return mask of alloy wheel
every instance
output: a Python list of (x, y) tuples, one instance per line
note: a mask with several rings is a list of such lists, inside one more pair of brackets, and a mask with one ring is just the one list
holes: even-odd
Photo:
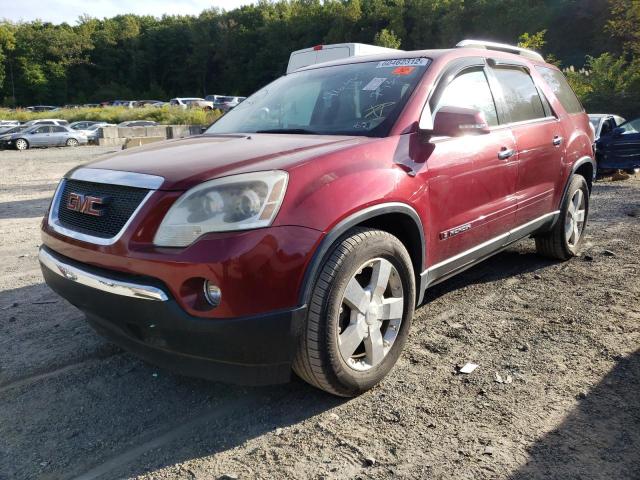
[(382, 258), (375, 258), (364, 263), (351, 278), (344, 291), (340, 310), (338, 341), (338, 347), (343, 360), (350, 368), (360, 371), (366, 371), (380, 364), (389, 352), (398, 335), (404, 312), (404, 300), (402, 282), (397, 270), (390, 261)]
[(25, 150), (28, 148), (28, 144), (26, 140), (22, 139), (18, 139), (15, 144), (17, 149), (20, 150)]
[(74, 147), (78, 146), (78, 142), (77, 140), (72, 138), (67, 140), (66, 145), (70, 147)]
[(576, 247), (580, 239), (584, 226), (586, 215), (586, 205), (584, 192), (581, 189), (577, 189), (574, 194), (568, 206), (565, 221), (565, 237), (568, 245), (572, 248)]

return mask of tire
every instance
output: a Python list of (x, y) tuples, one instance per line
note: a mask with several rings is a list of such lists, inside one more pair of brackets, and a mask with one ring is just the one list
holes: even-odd
[(69, 138), (65, 143), (66, 146), (69, 147), (77, 147), (79, 144), (78, 140), (74, 138)]
[[(567, 192), (561, 208), (559, 217), (551, 231), (535, 237), (537, 252), (546, 257), (564, 261), (576, 256), (584, 238), (584, 233), (587, 223), (589, 208), (589, 187), (584, 177), (576, 174), (572, 176)], [(579, 203), (576, 214), (576, 202)]]
[[(403, 244), (391, 234), (376, 229), (354, 228), (336, 242), (314, 282), (305, 326), (300, 336), (293, 367), (296, 374), (311, 385), (336, 395), (347, 397), (355, 396), (371, 388), (381, 381), (396, 362), (406, 341), (415, 307), (415, 278), (411, 259)], [(371, 288), (376, 278), (382, 278), (379, 288)]]
[(29, 144), (27, 140), (21, 138), (16, 140), (15, 145), (16, 149), (22, 151), (26, 150), (29, 148)]

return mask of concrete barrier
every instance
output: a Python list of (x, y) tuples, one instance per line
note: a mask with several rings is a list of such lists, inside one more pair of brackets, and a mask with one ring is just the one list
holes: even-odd
[(165, 136), (149, 136), (147, 137), (127, 138), (123, 144), (122, 149), (126, 149), (136, 147), (153, 143), (166, 140)]
[(146, 127), (118, 127), (118, 136), (122, 138), (146, 137)]
[[(118, 146), (128, 144), (131, 146), (138, 146), (161, 140), (181, 138), (201, 134), (203, 127), (199, 125), (160, 125), (148, 127), (122, 127), (112, 126), (99, 128), (98, 139), (98, 145), (105, 146)], [(148, 141), (136, 141), (145, 138), (153, 139)], [(128, 139), (137, 140), (129, 144)], [(129, 148), (128, 145), (122, 148)]]
[(99, 130), (98, 137), (101, 138), (118, 138), (118, 127), (114, 126), (110, 126), (108, 127), (102, 127), (97, 130)]
[(124, 144), (127, 139), (123, 138), (99, 138), (98, 137), (97, 142), (99, 146), (120, 146)]

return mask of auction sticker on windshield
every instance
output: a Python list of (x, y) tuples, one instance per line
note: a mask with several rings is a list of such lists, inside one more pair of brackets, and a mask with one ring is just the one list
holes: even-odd
[(378, 63), (377, 68), (389, 68), (393, 67), (414, 66), (425, 66), (429, 64), (429, 60), (425, 58), (410, 58), (406, 59), (398, 59), (382, 61)]

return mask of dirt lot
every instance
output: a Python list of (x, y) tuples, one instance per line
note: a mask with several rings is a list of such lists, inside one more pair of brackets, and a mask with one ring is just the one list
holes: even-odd
[[(0, 153), (0, 479), (131, 478), (162, 479), (271, 478), (586, 479), (640, 479), (640, 218), (640, 179), (596, 183), (587, 240), (582, 256), (561, 265), (536, 257), (532, 240), (523, 241), (481, 265), (431, 290), (426, 305), (417, 311), (408, 347), (393, 372), (379, 387), (358, 398), (346, 401), (329, 396), (295, 379), (290, 385), (265, 388), (241, 388), (175, 376), (146, 364), (102, 340), (89, 329), (79, 312), (51, 292), (42, 282), (37, 260), (39, 222), (59, 177), (73, 166), (101, 155), (111, 149), (88, 147)], [(471, 375), (456, 375), (455, 367), (471, 360), (481, 366)]]

